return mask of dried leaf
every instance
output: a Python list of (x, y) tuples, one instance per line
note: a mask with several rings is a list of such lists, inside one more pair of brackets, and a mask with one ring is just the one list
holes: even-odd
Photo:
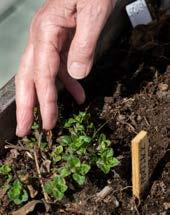
[(38, 193), (38, 191), (34, 189), (32, 185), (28, 185), (27, 187), (29, 191), (30, 196), (31, 198), (35, 198)]
[(31, 153), (27, 151), (26, 150), (25, 155), (26, 155), (33, 160), (34, 159)]
[(27, 173), (25, 174), (23, 174), (19, 176), (21, 182), (25, 184), (27, 184), (29, 180), (29, 174)]
[(34, 211), (35, 208), (37, 204), (39, 204), (43, 202), (39, 200), (34, 200), (30, 202), (29, 202), (21, 208), (16, 211), (12, 212), (11, 215), (26, 215), (31, 212)]
[(10, 153), (11, 158), (16, 159), (17, 159), (17, 157), (21, 154), (17, 151), (19, 150), (13, 149), (12, 150), (11, 148)]
[(40, 170), (42, 173), (46, 173), (46, 172), (50, 173), (50, 171), (51, 161), (49, 160), (45, 160), (42, 164)]
[(47, 141), (49, 145), (49, 147), (50, 149), (52, 145), (52, 141), (53, 135), (51, 130), (47, 132)]

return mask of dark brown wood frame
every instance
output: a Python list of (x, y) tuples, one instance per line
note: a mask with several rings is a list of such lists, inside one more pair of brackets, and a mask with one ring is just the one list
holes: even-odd
[(10, 139), (14, 137), (16, 124), (15, 109), (16, 111), (15, 102), (15, 89), (14, 78), (12, 78), (4, 87), (0, 89), (0, 138), (1, 142), (3, 140)]

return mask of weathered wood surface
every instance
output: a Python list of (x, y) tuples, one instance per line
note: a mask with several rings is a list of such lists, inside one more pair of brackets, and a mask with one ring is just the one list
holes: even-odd
[(0, 144), (2, 140), (10, 139), (14, 136), (15, 132), (16, 121), (15, 114), (15, 94), (14, 79), (12, 79), (1, 89), (0, 90)]
[(131, 154), (132, 160), (132, 179), (133, 195), (139, 199), (140, 199), (148, 184), (149, 178), (149, 169), (148, 164), (149, 160), (148, 153), (149, 147), (149, 143), (147, 135), (147, 132), (143, 131), (141, 131), (132, 141), (131, 146), (132, 156)]

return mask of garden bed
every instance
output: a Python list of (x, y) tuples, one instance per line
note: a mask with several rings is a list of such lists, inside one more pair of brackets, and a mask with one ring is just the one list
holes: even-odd
[[(64, 91), (60, 97), (59, 106), (60, 114), (58, 123), (55, 129), (50, 133), (42, 132), (38, 125), (35, 123), (31, 135), (26, 139), (18, 140), (16, 139), (9, 143), (6, 142), (0, 162), (1, 166), (5, 164), (7, 165), (5, 172), (0, 174), (0, 185), (4, 184), (4, 180), (7, 180), (6, 187), (1, 186), (0, 191), (0, 214), (8, 214), (19, 209), (15, 214), (43, 214), (80, 214), (85, 215), (108, 214), (160, 214), (164, 215), (168, 214), (169, 205), (168, 192), (169, 177), (168, 172), (169, 165), (168, 160), (169, 156), (169, 131), (170, 127), (169, 123), (170, 85), (170, 15), (162, 15), (158, 21), (148, 26), (141, 26), (123, 36), (120, 43), (110, 49), (95, 65), (90, 76), (82, 83), (85, 88), (87, 95), (87, 103), (80, 107), (77, 106), (69, 95)], [(52, 176), (51, 169), (51, 161), (48, 152), (36, 147), (30, 145), (30, 140), (37, 145), (43, 142), (53, 145), (57, 144), (55, 139), (69, 132), (63, 129), (63, 124), (75, 114), (79, 115), (80, 110), (83, 113), (90, 113), (90, 118), (88, 123), (93, 122), (96, 129), (107, 137), (111, 144), (110, 146), (114, 152), (114, 157), (118, 159), (119, 164), (112, 168), (108, 174), (104, 174), (101, 170), (92, 165), (91, 169), (87, 174), (85, 186), (79, 186), (72, 181), (68, 181), (68, 189), (63, 199), (54, 203), (52, 197), (48, 203), (44, 202), (47, 197), (42, 186)], [(149, 141), (149, 181), (148, 188), (140, 200), (135, 199), (132, 194), (131, 167), (131, 140), (142, 130), (148, 131)], [(17, 205), (15, 201), (9, 201), (9, 197), (11, 193), (11, 187), (17, 179), (20, 182), (23, 190), (21, 204)], [(56, 168), (61, 164), (56, 162)], [(24, 207), (27, 202), (29, 203)]]

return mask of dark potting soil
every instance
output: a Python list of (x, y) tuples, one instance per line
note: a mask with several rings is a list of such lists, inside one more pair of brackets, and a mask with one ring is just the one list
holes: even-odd
[[(68, 194), (64, 200), (49, 207), (37, 206), (33, 212), (28, 214), (41, 214), (94, 215), (129, 214), (166, 215), (170, 206), (168, 194), (169, 178), (169, 160), (170, 124), (169, 120), (170, 106), (170, 66), (170, 30), (170, 16), (162, 16), (160, 20), (149, 26), (141, 26), (134, 30), (132, 34), (128, 33), (122, 37), (119, 43), (113, 47), (95, 64), (89, 77), (81, 82), (87, 94), (87, 102), (79, 108), (65, 91), (59, 101), (60, 117), (59, 122), (67, 118), (80, 110), (89, 110), (95, 123), (99, 128), (104, 122), (108, 122), (102, 130), (111, 140), (115, 155), (120, 161), (120, 165), (116, 167), (106, 176), (93, 168), (89, 174), (87, 182), (84, 188), (75, 190)], [(142, 130), (148, 131), (149, 141), (149, 173), (150, 179), (148, 188), (140, 200), (135, 199), (132, 195), (131, 168), (131, 140)], [(32, 176), (35, 170), (35, 163), (21, 152), (13, 164), (14, 172), (24, 169)], [(1, 201), (0, 214), (7, 214), (11, 211), (17, 209), (17, 207), (9, 203), (5, 193)], [(97, 194), (107, 186), (112, 187), (106, 195), (96, 199)], [(56, 136), (63, 131), (58, 125), (54, 130)], [(10, 160), (11, 150), (3, 160)], [(40, 199), (44, 197), (40, 194), (35, 199)], [(34, 181), (34, 185), (38, 182)]]

